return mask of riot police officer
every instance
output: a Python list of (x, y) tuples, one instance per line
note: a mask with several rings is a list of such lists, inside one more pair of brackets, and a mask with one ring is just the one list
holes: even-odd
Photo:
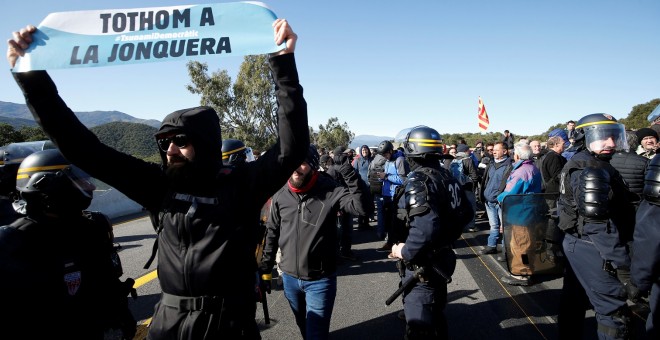
[(656, 154), (650, 163), (645, 178), (645, 183), (643, 191), (643, 199), (637, 211), (633, 245), (634, 250), (632, 259), (631, 270), (632, 280), (642, 292), (650, 292), (649, 302), (650, 310), (646, 323), (646, 335), (648, 339), (660, 339), (660, 331), (656, 326), (660, 325), (660, 312), (658, 308), (660, 304), (660, 231), (657, 224), (660, 219), (660, 155)]
[[(577, 123), (574, 146), (579, 150), (562, 169), (559, 204), (560, 217), (559, 226), (565, 233), (563, 248), (570, 266), (582, 287), (595, 311), (598, 324), (597, 331), (600, 339), (626, 339), (630, 333), (631, 313), (626, 301), (629, 297), (632, 301), (640, 295), (630, 279), (630, 256), (626, 243), (631, 241), (635, 215), (629, 190), (618, 171), (611, 166), (609, 161), (615, 152), (627, 149), (624, 126), (609, 114), (595, 113), (584, 117)], [(577, 291), (577, 287), (567, 287), (567, 282), (565, 277), (563, 289)], [(560, 315), (560, 328), (562, 328), (562, 319)]]
[[(406, 157), (412, 169), (403, 185), (403, 195), (397, 194), (399, 211), (404, 211), (410, 228), (404, 243), (392, 245), (392, 254), (402, 260), (399, 265), (403, 278), (403, 287), (408, 286), (403, 292), (404, 311), (406, 319), (406, 339), (443, 339), (448, 337), (447, 324), (444, 311), (447, 301), (447, 284), (451, 279), (456, 263), (456, 256), (450, 245), (461, 235), (463, 228), (474, 216), (474, 211), (458, 183), (448, 171), (440, 166), (442, 151), (442, 142), (440, 134), (435, 130), (426, 126), (417, 126), (408, 131), (403, 142)], [(458, 210), (467, 211), (461, 222), (452, 218)]]
[(222, 142), (221, 152), (222, 150), (222, 160), (224, 165), (228, 165), (235, 166), (247, 162), (248, 153), (248, 149), (242, 141), (234, 139), (224, 139)]
[[(0, 339), (23, 338), (35, 339), (56, 338), (79, 339), (103, 339), (105, 330), (111, 328), (121, 328), (125, 339), (132, 339), (135, 332), (136, 324), (128, 309), (127, 295), (132, 289), (132, 279), (122, 283), (119, 278), (122, 274), (121, 263), (113, 245), (112, 228), (107, 218), (101, 213), (83, 211), (91, 203), (94, 187), (85, 173), (71, 164), (55, 148), (36, 152), (25, 158), (18, 169), (16, 185), (26, 203), (26, 215), (7, 226), (0, 227), (0, 283), (0, 292), (3, 303), (12, 308), (3, 308), (0, 317)], [(35, 326), (29, 315), (42, 315)]]

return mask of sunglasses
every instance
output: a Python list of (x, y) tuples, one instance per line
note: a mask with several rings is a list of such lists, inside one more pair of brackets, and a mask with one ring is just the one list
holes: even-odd
[(179, 148), (185, 148), (189, 144), (189, 140), (186, 134), (179, 134), (178, 135), (157, 139), (157, 143), (161, 151), (166, 152), (169, 148), (170, 144), (173, 143)]
[(493, 149), (492, 148), (488, 148), (487, 151), (493, 151)]

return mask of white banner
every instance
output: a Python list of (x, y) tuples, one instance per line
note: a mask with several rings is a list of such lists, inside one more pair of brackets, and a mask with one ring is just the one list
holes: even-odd
[(20, 58), (12, 72), (22, 72), (37, 70), (107, 66), (127, 64), (166, 61), (210, 57), (238, 56), (271, 53), (282, 49), (275, 44), (272, 25), (277, 17), (265, 4), (258, 2), (236, 2), (232, 3), (127, 9), (99, 10), (51, 13), (40, 23), (25, 56)]

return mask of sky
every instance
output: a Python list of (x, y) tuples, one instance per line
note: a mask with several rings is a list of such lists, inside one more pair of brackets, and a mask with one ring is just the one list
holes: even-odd
[[(295, 53), (301, 83), (308, 106), (309, 124), (316, 130), (334, 116), (357, 135), (395, 136), (403, 128), (425, 124), (443, 133), (480, 132), (477, 119), (478, 97), (483, 98), (490, 120), (489, 132), (501, 132), (507, 129), (517, 135), (533, 135), (545, 132), (550, 126), (597, 112), (609, 113), (618, 118), (625, 118), (635, 106), (660, 97), (660, 1), (654, 0), (467, 0), (389, 1), (353, 0), (347, 1), (273, 0), (264, 2), (281, 18), (286, 18), (299, 37)], [(160, 120), (171, 111), (199, 105), (200, 97), (187, 91), (185, 87), (190, 82), (184, 61), (48, 71), (65, 101), (73, 111), (117, 110), (138, 118)], [(157, 7), (179, 5), (220, 3), (224, 1), (184, 0), (119, 0), (107, 1), (85, 0), (31, 0), (11, 3), (0, 14), (0, 34), (7, 40), (13, 32), (29, 24), (38, 25), (50, 12)], [(0, 101), (24, 103), (24, 99), (7, 68), (0, 78)], [(225, 69), (234, 80), (243, 56), (199, 59), (208, 64), (210, 71)]]

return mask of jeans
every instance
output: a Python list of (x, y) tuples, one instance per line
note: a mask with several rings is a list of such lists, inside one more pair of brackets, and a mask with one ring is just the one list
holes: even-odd
[(337, 290), (337, 279), (336, 274), (316, 280), (310, 281), (298, 279), (283, 272), (283, 285), (284, 293), (294, 314), (297, 324), (304, 339), (328, 339), (329, 335), (330, 322)]
[(501, 223), (501, 209), (498, 203), (486, 202), (485, 206), (488, 217), (490, 227), (490, 231), (487, 242), (487, 247), (497, 247), (497, 240), (500, 234), (499, 230)]

